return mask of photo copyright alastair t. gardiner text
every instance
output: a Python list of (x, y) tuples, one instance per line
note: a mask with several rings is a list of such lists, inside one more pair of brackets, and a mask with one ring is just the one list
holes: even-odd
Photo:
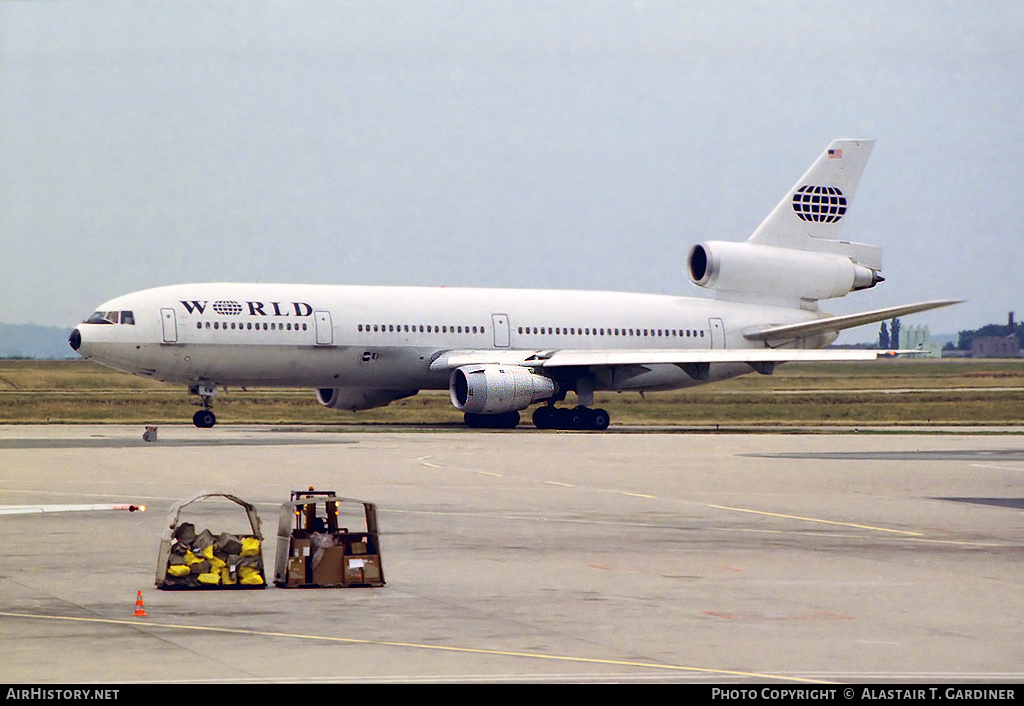
[(829, 687), (801, 687), (711, 688), (711, 698), (717, 700), (751, 701), (755, 700), (858, 701), (932, 701), (936, 700), (965, 701), (997, 700), (1016, 701), (1017, 691), (1015, 687), (938, 686), (916, 687)]

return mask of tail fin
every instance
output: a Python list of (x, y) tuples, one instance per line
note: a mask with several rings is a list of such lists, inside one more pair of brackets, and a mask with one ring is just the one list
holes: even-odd
[(855, 263), (877, 271), (881, 269), (881, 253), (879, 248), (868, 245), (840, 241), (848, 207), (854, 196), (875, 140), (838, 139), (832, 142), (748, 239), (748, 243), (792, 249), (831, 253), (848, 257)]
[(869, 288), (881, 281), (881, 248), (839, 240), (849, 205), (856, 191), (874, 140), (834, 140), (745, 243), (711, 241), (694, 245), (688, 257), (689, 273), (692, 281), (699, 286), (714, 290), (717, 297), (743, 301), (775, 302), (785, 306), (816, 308), (816, 300), (839, 297), (856, 290)]

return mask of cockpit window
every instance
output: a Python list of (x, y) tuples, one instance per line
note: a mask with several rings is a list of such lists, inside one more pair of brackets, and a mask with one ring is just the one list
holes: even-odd
[(106, 313), (97, 311), (92, 314), (85, 322), (91, 324), (110, 324), (115, 323), (108, 319)]
[(133, 325), (135, 324), (133, 311), (129, 310), (123, 311), (110, 311), (106, 312), (98, 311), (93, 313), (84, 323), (95, 324), (122, 324)]

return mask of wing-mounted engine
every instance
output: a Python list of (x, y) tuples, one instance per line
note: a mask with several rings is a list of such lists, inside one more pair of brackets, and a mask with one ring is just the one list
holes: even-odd
[(816, 300), (840, 297), (854, 291), (872, 287), (883, 279), (875, 269), (854, 262), (850, 257), (828, 252), (818, 252), (754, 244), (717, 241), (712, 241), (695, 245), (688, 255), (688, 271), (693, 282), (699, 286), (729, 295), (753, 295), (781, 300)]
[(418, 393), (418, 390), (393, 390), (366, 388), (321, 388), (316, 391), (317, 402), (326, 407), (332, 409), (356, 411), (385, 406), (396, 400), (412, 396)]
[(534, 402), (549, 399), (557, 393), (557, 386), (551, 378), (535, 373), (527, 367), (515, 365), (492, 365), (467, 365), (453, 370), (450, 379), (450, 394), (452, 403), (458, 410), (474, 414), (500, 414), (524, 409)]

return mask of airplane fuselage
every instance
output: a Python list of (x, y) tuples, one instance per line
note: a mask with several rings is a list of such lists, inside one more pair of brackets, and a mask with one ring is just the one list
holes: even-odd
[[(258, 284), (223, 283), (178, 285), (141, 291), (105, 302), (97, 313), (130, 311), (133, 324), (85, 323), (79, 326), (82, 341), (78, 353), (112, 368), (169, 382), (239, 386), (328, 388), (447, 389), (450, 371), (430, 367), (439, 354), (456, 350), (578, 350), (646, 350), (763, 347), (763, 343), (745, 341), (741, 334), (749, 327), (814, 320), (817, 313), (795, 309), (663, 295), (593, 291)], [(674, 365), (646, 365), (649, 370), (598, 385), (596, 389), (669, 389), (700, 383)], [(748, 365), (720, 364), (706, 382), (752, 370)]]

